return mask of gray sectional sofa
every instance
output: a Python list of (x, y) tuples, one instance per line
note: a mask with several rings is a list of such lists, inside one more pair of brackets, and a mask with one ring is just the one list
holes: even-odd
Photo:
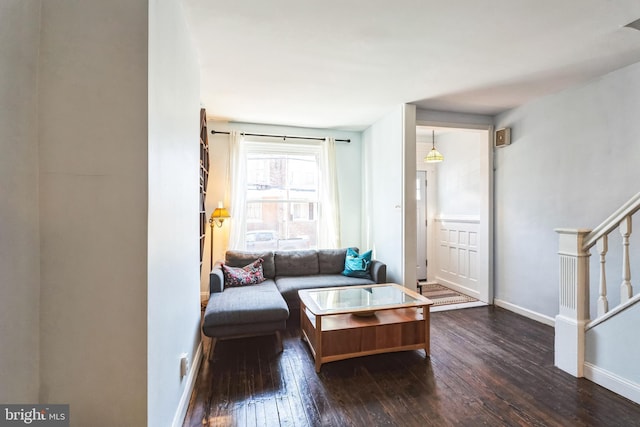
[(291, 310), (299, 309), (298, 290), (316, 288), (381, 283), (386, 283), (386, 264), (376, 260), (371, 260), (370, 271), (371, 279), (345, 276), (341, 274), (345, 263), (346, 249), (323, 249), (319, 250), (249, 252), (239, 251), (228, 251), (225, 255), (225, 264), (232, 267), (244, 267), (259, 258), (264, 259), (263, 266), (265, 281), (259, 284), (239, 287), (225, 287), (224, 278), (220, 262), (216, 264), (210, 274), (210, 297), (204, 315), (202, 330), (205, 335), (212, 338), (210, 353), (211, 358), (218, 339), (260, 335), (275, 333), (281, 351), (282, 343), (279, 331), (284, 329)]

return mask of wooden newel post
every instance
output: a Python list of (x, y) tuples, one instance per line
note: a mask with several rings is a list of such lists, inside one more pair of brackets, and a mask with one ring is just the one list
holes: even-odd
[(555, 366), (577, 377), (583, 377), (585, 339), (585, 326), (589, 319), (589, 252), (583, 250), (585, 237), (592, 231), (585, 229), (555, 229), (559, 236), (559, 313), (555, 319)]

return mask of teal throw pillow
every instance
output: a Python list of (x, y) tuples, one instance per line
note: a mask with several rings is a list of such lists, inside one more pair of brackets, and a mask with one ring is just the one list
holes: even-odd
[(359, 256), (358, 249), (348, 248), (346, 254), (344, 271), (341, 273), (346, 276), (370, 279), (372, 278), (369, 271), (371, 260), (372, 252), (368, 251)]

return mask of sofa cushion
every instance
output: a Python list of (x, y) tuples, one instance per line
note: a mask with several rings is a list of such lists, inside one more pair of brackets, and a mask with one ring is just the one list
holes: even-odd
[(288, 319), (289, 311), (286, 303), (277, 288), (273, 280), (267, 280), (259, 284), (251, 286), (226, 288), (223, 292), (211, 294), (204, 316), (203, 328), (224, 326), (274, 322)]
[(231, 250), (226, 252), (225, 257), (225, 264), (232, 267), (242, 267), (255, 261), (261, 257), (263, 260), (263, 269), (264, 277), (270, 279), (274, 279), (276, 274), (274, 260), (274, 255), (273, 251), (257, 252), (235, 251)]
[(346, 249), (322, 249), (318, 251), (319, 273), (322, 274), (337, 274), (343, 271), (345, 262)]
[(299, 301), (298, 290), (316, 288), (320, 288), (342, 286), (359, 285), (374, 284), (373, 280), (362, 278), (349, 277), (339, 274), (321, 274), (291, 277), (279, 276), (276, 277), (276, 286), (290, 307), (295, 308), (299, 308), (298, 301)]
[(276, 251), (274, 255), (276, 270), (276, 276), (290, 276), (311, 275), (319, 273), (318, 258), (318, 254), (316, 250), (302, 250), (300, 251)]
[(224, 277), (225, 287), (230, 287), (252, 285), (261, 283), (265, 280), (262, 265), (264, 259), (261, 258), (241, 268), (239, 267), (231, 267), (224, 264), (221, 265)]

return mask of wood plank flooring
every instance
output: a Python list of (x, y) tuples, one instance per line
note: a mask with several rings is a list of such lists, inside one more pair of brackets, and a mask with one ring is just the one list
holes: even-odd
[(283, 335), (284, 352), (277, 355), (274, 336), (222, 341), (217, 344), (213, 362), (203, 360), (184, 426), (368, 426), (640, 426), (640, 406), (585, 379), (577, 379), (553, 367), (553, 329), (500, 308), (490, 306), (435, 313), (431, 314), (431, 359), (425, 359), (423, 351), (411, 351), (362, 357), (323, 365), (320, 374), (315, 373), (313, 360), (305, 342), (301, 341), (296, 314), (291, 320), (291, 325)]

